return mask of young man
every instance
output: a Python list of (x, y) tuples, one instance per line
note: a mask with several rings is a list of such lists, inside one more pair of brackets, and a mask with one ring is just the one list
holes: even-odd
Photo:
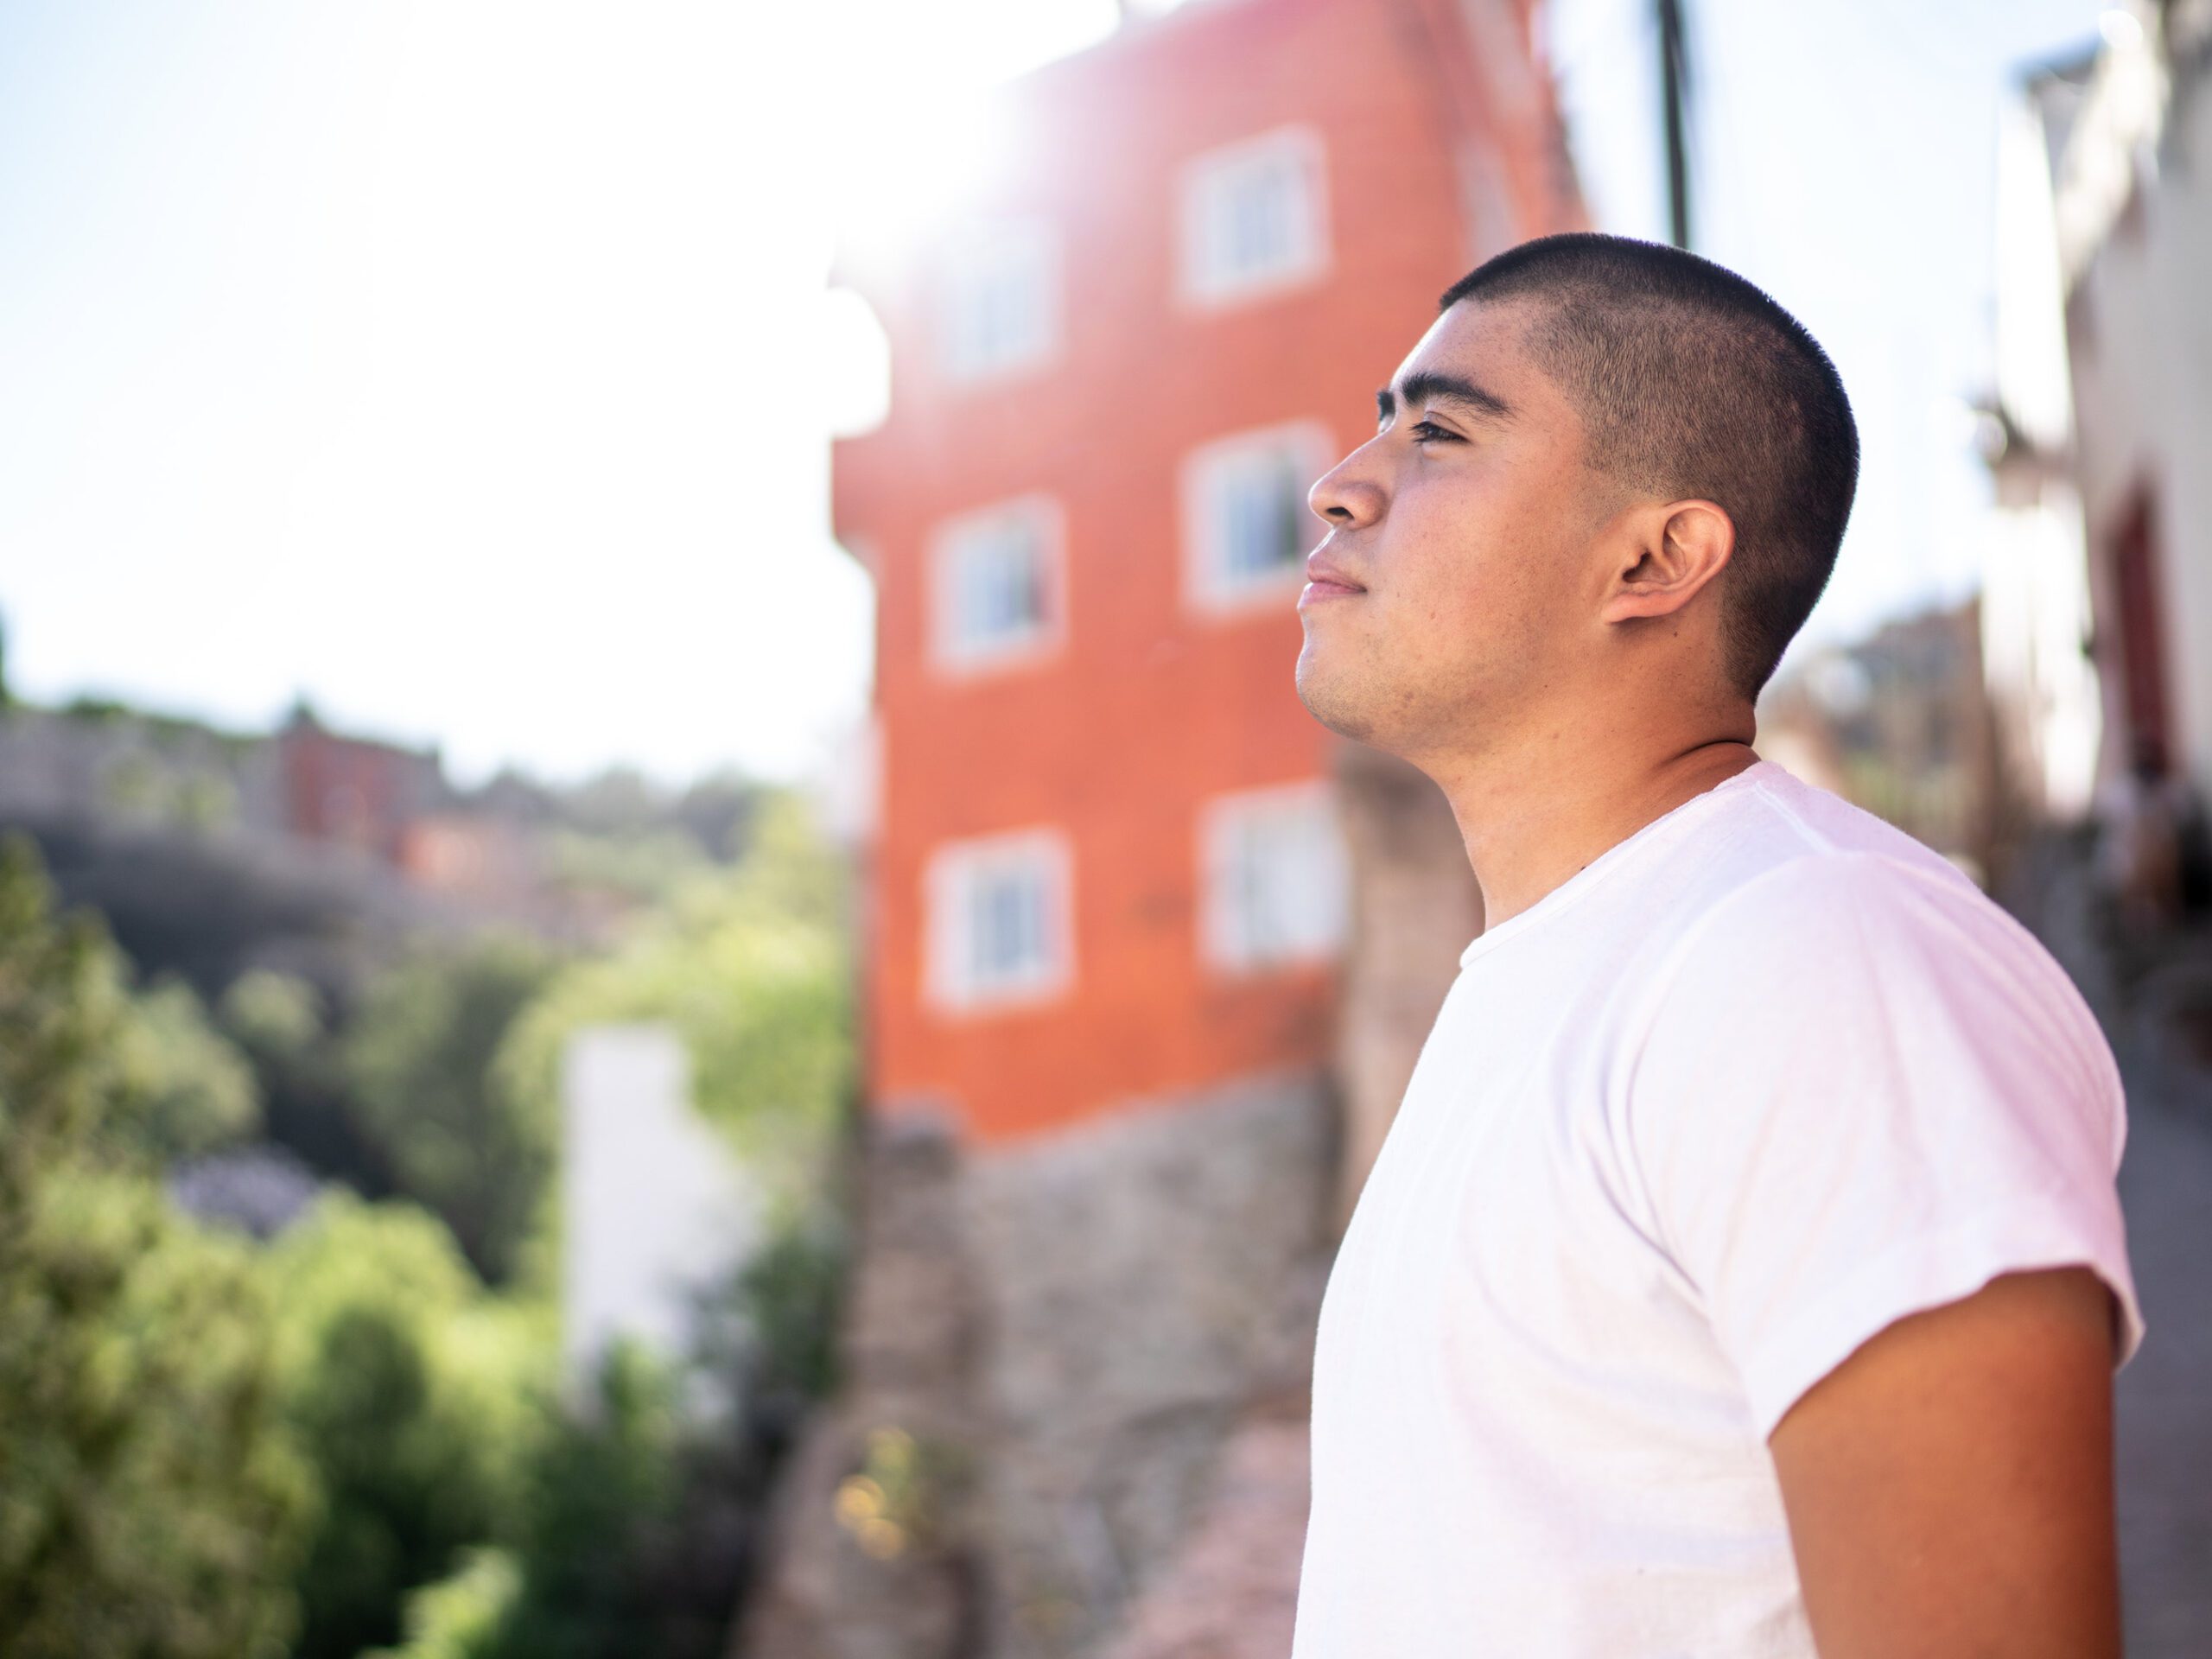
[(1331, 533), (1309, 562), (1299, 694), (1330, 728), (1406, 758), (1449, 798), (1484, 899), (1487, 928), (1468, 948), (1341, 1246), (1317, 1333), (1311, 1511), (1294, 1659), (2119, 1659), (2110, 1377), (2142, 1338), (2113, 1181), (2126, 1128), (2117, 1067), (2082, 999), (2041, 946), (1944, 860), (1900, 832), (1754, 754), (1754, 697), (1828, 579), (1855, 489), (1858, 439), (1840, 381), (1810, 335), (1751, 283), (1682, 251), (1578, 234), (1516, 247), (1457, 284), (1381, 399), (1379, 430), (1311, 491)]

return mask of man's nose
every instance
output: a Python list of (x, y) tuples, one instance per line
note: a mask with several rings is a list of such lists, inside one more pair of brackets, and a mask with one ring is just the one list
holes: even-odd
[(1382, 513), (1386, 495), (1367, 464), (1367, 445), (1344, 458), (1310, 488), (1307, 498), (1308, 508), (1334, 529), (1363, 527), (1377, 520)]

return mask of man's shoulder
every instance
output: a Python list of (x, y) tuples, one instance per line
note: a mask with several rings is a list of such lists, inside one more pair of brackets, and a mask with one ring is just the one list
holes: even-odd
[(2039, 940), (1950, 860), (1876, 816), (1776, 768), (1739, 802), (1733, 833), (1715, 823), (1729, 843), (1696, 870), (1684, 869), (1665, 944), (1645, 964), (1649, 988), (1707, 1001), (1726, 987), (1738, 1004), (1779, 1007), (1802, 1000), (1880, 993), (1887, 1002), (1912, 984), (1942, 982), (1963, 998), (1980, 988), (2010, 1001), (2064, 1008), (2069, 1025), (2088, 1016), (2072, 982)]
[[(1762, 788), (1766, 804), (1793, 822), (1787, 836), (1763, 832), (1755, 850), (1704, 882), (1649, 984), (1649, 1029), (1668, 1025), (1724, 1028), (1739, 1035), (1789, 1031), (1888, 1041), (1899, 1033), (1971, 1027), (1982, 1034), (2036, 1033), (2037, 1040), (2078, 1056), (2101, 1056), (2106, 1047), (2093, 1014), (2063, 968), (2036, 937), (1947, 858), (1871, 814), (1783, 774), (1780, 786)], [(2111, 1070), (2105, 1058), (2083, 1061), (2100, 1075)]]
[(1866, 1115), (1882, 1103), (1924, 1141), (1943, 1123), (1970, 1122), (1966, 1141), (1993, 1125), (2074, 1124), (2097, 1160), (2117, 1157), (2124, 1135), (2124, 1084), (2095, 1016), (2063, 967), (2032, 934), (1947, 860), (1901, 833), (1872, 834), (1831, 808), (1824, 817), (1845, 835), (1801, 837), (1704, 903), (1648, 982), (1631, 1027), (1626, 1079), (1639, 1138), (1708, 1137), (1732, 1123), (1751, 1135), (1781, 1125), (1799, 1135), (1832, 1110)]
[(1733, 856), (1717, 860), (1712, 877), (1700, 884), (1686, 936), (1703, 931), (1731, 944), (1768, 934), (1785, 943), (1802, 939), (1807, 928), (1856, 932), (1871, 921), (1906, 927), (1936, 922), (1993, 930), (2012, 945), (2035, 942), (1960, 866), (1903, 830), (1838, 796), (1776, 769), (1761, 780), (1743, 808), (1763, 817), (1761, 834), (1740, 838)]
[(1775, 989), (1801, 980), (1809, 963), (1880, 948), (1929, 930), (1986, 938), (2001, 954), (2041, 950), (1958, 866), (1916, 839), (1829, 791), (1802, 782), (1777, 765), (1765, 762), (1705, 804), (1678, 833), (1658, 843), (1631, 880), (1618, 882), (1584, 922), (1602, 937), (1580, 947), (1601, 953), (1631, 1008), (1688, 966), (1703, 983), (1741, 970), (1756, 977), (1790, 970)]
[(1671, 965), (1676, 973), (1747, 979), (1775, 995), (1871, 971), (1884, 976), (1969, 973), (1979, 968), (2043, 980), (2064, 974), (2038, 940), (1954, 865), (1923, 849), (1920, 857), (1878, 848), (1805, 849), (1772, 862), (1713, 894), (1681, 934)]

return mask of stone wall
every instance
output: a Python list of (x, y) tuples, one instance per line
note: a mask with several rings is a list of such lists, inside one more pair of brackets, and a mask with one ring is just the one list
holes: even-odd
[(1241, 1423), (1225, 1446), (1205, 1509), (1171, 1567), (1151, 1586), (1103, 1659), (1287, 1659), (1294, 1631), (1297, 1587), (1309, 1506), (1310, 1469), (1306, 1403), (1301, 1397), (1262, 1403)]
[[(964, 1659), (978, 1651), (976, 1564), (957, 1476), (943, 1465), (980, 1449), (978, 1302), (960, 1215), (961, 1162), (953, 1131), (943, 1118), (913, 1112), (872, 1122), (862, 1150), (857, 1199), (861, 1221), (842, 1343), (844, 1384), (838, 1399), (806, 1434), (785, 1473), (771, 1526), (775, 1552), (735, 1636), (732, 1659)], [(893, 1494), (880, 1516), (857, 1514), (858, 1485), (888, 1444), (944, 1455), (931, 1459), (930, 1491)], [(870, 1535), (871, 1517), (898, 1529)]]
[[(796, 1459), (779, 1521), (783, 1548), (738, 1643), (746, 1659), (1065, 1659), (1097, 1651), (1189, 1536), (1230, 1431), (1255, 1402), (1302, 1397), (1328, 1249), (1337, 1145), (1333, 1092), (1322, 1075), (1297, 1071), (1249, 1078), (1198, 1096), (1142, 1103), (1065, 1133), (981, 1152), (962, 1151), (942, 1123), (894, 1112), (879, 1119), (865, 1156), (863, 1234), (848, 1334), (846, 1390)], [(905, 1491), (884, 1493), (886, 1449)]]
[(1310, 1073), (1251, 1079), (1200, 1098), (1159, 1103), (975, 1160), (968, 1180), (968, 1211), (991, 1337), (987, 1382), (994, 1436), (983, 1548), (994, 1567), (992, 1653), (1002, 1659), (1039, 1659), (1084, 1651), (1116, 1627), (1130, 1599), (1158, 1573), (1188, 1532), (1231, 1425), (1253, 1398), (1301, 1387), (1310, 1364), (1313, 1330), (1331, 1236), (1327, 1216), (1336, 1159), (1333, 1102), (1323, 1078)]

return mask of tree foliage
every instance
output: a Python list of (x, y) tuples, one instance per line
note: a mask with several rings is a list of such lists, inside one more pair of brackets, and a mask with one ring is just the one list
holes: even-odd
[[(822, 1163), (853, 1089), (845, 872), (792, 797), (734, 790), (696, 804), (739, 862), (671, 857), (638, 879), (663, 895), (607, 957), (565, 966), (526, 943), (498, 939), (418, 956), (376, 984), (335, 1032), (314, 986), (266, 971), (242, 976), (219, 1001), (219, 1028), (180, 982), (133, 992), (127, 963), (96, 920), (61, 918), (28, 841), (0, 846), (0, 1653), (48, 1659), (353, 1659), (378, 1646), (404, 1659), (700, 1659), (720, 1651), (774, 1466), (807, 1397), (827, 1387), (838, 1253), (819, 1200)], [(582, 1024), (646, 1019), (674, 1024), (691, 1052), (697, 1103), (785, 1202), (775, 1242), (729, 1289), (704, 1363), (743, 1381), (746, 1421), (703, 1423), (680, 1409), (682, 1373), (626, 1351), (613, 1361), (588, 1409), (562, 1396), (550, 1276), (489, 1290), (479, 1274), (512, 1273), (525, 1242), (543, 1262), (560, 1129), (559, 1065), (569, 1036)], [(265, 1111), (270, 1133), (335, 1152), (372, 1194), (383, 1177), (425, 1207), (329, 1196), (270, 1246), (196, 1226), (165, 1202), (158, 1178), (167, 1162), (251, 1135)]]
[(260, 1124), (262, 1103), (251, 1062), (213, 1025), (195, 991), (181, 979), (165, 977), (137, 998), (116, 1057), (129, 1096), (139, 1103), (136, 1125), (149, 1154), (164, 1162), (207, 1153), (250, 1137)]
[(486, 1279), (505, 1280), (550, 1178), (557, 1149), (557, 1121), (516, 1096), (493, 1065), (513, 1021), (548, 982), (555, 963), (541, 947), (520, 938), (493, 936), (460, 948), (425, 952), (382, 977), (371, 989), (344, 1044), (343, 1064), (358, 1123), (391, 1168), (402, 1192), (440, 1216)]
[(218, 1014), (227, 1033), (251, 1051), (273, 1057), (296, 1058), (311, 1051), (326, 1035), (321, 998), (313, 985), (299, 976), (265, 968), (248, 969), (233, 980), (219, 999)]
[(294, 1659), (350, 1659), (365, 1646), (395, 1639), (406, 1592), (447, 1573), (461, 1551), (493, 1535), (506, 1518), (536, 1414), (551, 1387), (551, 1311), (502, 1302), (487, 1295), (437, 1219), (406, 1204), (366, 1205), (343, 1196), (325, 1198), (308, 1221), (285, 1235), (269, 1255), (269, 1281), (286, 1311), (279, 1357), (285, 1416), (320, 1478), (324, 1505), (299, 1578), (303, 1621)]
[(216, 1012), (224, 1032), (251, 1061), (262, 1096), (265, 1138), (295, 1154), (319, 1175), (344, 1183), (367, 1198), (391, 1197), (398, 1188), (387, 1159), (358, 1120), (325, 992), (305, 978), (265, 967), (240, 973), (217, 999)]
[(123, 961), (95, 919), (54, 917), (54, 892), (28, 839), (0, 842), (0, 1632), (13, 1659), (250, 1659), (283, 1653), (296, 1617), (289, 1584), (315, 1498), (308, 1473), (283, 1437), (276, 1399), (273, 1310), (244, 1243), (205, 1234), (168, 1210), (155, 1178), (165, 1089), (130, 1053), (140, 1009), (130, 999)]
[(469, 1552), (460, 1568), (450, 1576), (417, 1590), (410, 1597), (404, 1619), (405, 1638), (401, 1645), (365, 1653), (362, 1659), (499, 1659), (507, 1639), (505, 1635), (522, 1589), (522, 1576), (511, 1552), (488, 1545)]
[(683, 1369), (620, 1344), (608, 1353), (590, 1400), (579, 1408), (550, 1410), (540, 1416), (510, 1521), (491, 1550), (462, 1556), (454, 1573), (413, 1597), (407, 1618), (409, 1641), (385, 1659), (715, 1659), (723, 1650), (773, 1467), (750, 1439), (689, 1421), (680, 1408)]

